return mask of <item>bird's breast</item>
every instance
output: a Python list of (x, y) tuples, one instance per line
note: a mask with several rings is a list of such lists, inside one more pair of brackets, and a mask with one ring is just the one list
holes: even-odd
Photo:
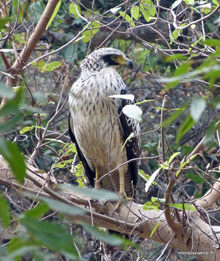
[[(108, 155), (111, 150), (111, 154), (117, 156), (123, 143), (123, 139), (119, 122), (118, 109), (121, 101), (118, 99), (109, 97), (110, 95), (119, 94), (124, 86), (123, 81), (120, 85), (120, 77), (118, 81), (109, 75), (106, 80), (95, 77), (91, 77), (83, 81), (76, 82), (71, 90), (70, 95), (69, 102), (71, 114), (73, 120), (74, 134), (81, 149), (83, 151), (87, 158), (98, 157), (103, 158), (103, 155)], [(121, 143), (121, 147), (117, 145)]]
[(118, 108), (120, 105), (120, 100), (115, 98), (108, 97), (115, 94), (120, 94), (122, 89), (126, 87), (121, 77), (117, 73), (112, 70), (106, 70), (89, 76), (85, 75), (75, 82), (70, 92), (69, 100), (69, 104), (71, 112), (73, 118), (81, 118), (88, 123), (89, 119), (92, 119), (94, 123), (104, 124), (103, 121), (108, 121), (112, 119), (118, 112)]

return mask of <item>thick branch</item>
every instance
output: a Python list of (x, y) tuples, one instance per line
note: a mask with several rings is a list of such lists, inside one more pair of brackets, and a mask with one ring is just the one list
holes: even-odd
[(205, 195), (196, 201), (195, 204), (200, 207), (202, 207), (206, 209), (212, 207), (214, 203), (218, 202), (217, 201), (220, 197), (220, 177), (216, 183), (215, 183), (211, 189), (207, 191)]
[[(130, 28), (129, 24), (126, 22), (116, 22), (112, 24), (104, 23), (102, 27), (99, 30), (94, 36), (91, 43), (91, 49), (95, 49), (98, 45), (99, 47), (107, 38), (110, 42), (116, 39), (131, 40), (138, 42), (142, 41), (146, 41), (148, 42), (161, 44), (167, 46), (166, 38), (167, 40), (168, 38), (168, 28), (167, 24), (164, 23), (158, 20), (157, 19), (157, 23), (150, 25), (146, 24), (132, 28)], [(161, 37), (161, 33), (163, 35), (164, 39)], [(121, 23), (119, 27), (118, 28), (119, 23)], [(112, 33), (110, 37), (109, 36), (110, 33)]]
[(51, 17), (58, 2), (58, 0), (49, 0), (45, 9), (42, 15), (40, 20), (37, 25), (35, 29), (28, 40), (27, 43), (18, 57), (12, 67), (11, 66), (10, 72), (12, 75), (16, 75), (22, 68), (26, 63), (30, 56), (34, 48), (40, 39), (40, 38), (45, 30), (46, 30), (46, 27)]
[[(113, 211), (114, 206), (110, 203), (106, 204), (101, 202), (96, 202), (92, 201), (88, 205), (89, 199), (87, 198), (80, 198), (72, 193), (71, 194), (50, 189), (48, 184), (46, 175), (36, 175), (36, 169), (28, 170), (28, 178), (26, 183), (22, 188), (32, 189), (31, 193), (39, 194), (39, 189), (43, 191), (44, 195), (47, 194), (47, 196), (70, 205), (76, 204), (88, 210), (86, 214), (82, 216), (74, 216), (68, 217), (79, 223), (83, 221), (123, 233), (134, 235), (144, 238), (150, 238), (152, 232), (156, 225), (159, 224), (151, 239), (165, 244), (170, 241), (170, 247), (186, 252), (187, 251), (194, 252), (198, 252), (198, 256), (203, 260), (219, 260), (220, 256), (220, 251), (214, 247), (212, 231), (219, 231), (219, 227), (212, 227), (212, 229), (199, 217), (197, 212), (192, 213), (188, 211), (188, 219), (190, 223), (187, 234), (184, 238), (190, 238), (185, 241), (172, 236), (174, 235), (172, 230), (169, 226), (163, 211), (158, 211), (154, 210), (148, 211), (143, 210), (142, 205), (132, 202), (127, 204), (122, 204), (118, 212)], [(1, 156), (0, 158), (0, 184), (7, 186), (10, 186), (10, 180), (15, 181), (7, 165)], [(216, 238), (220, 241), (220, 235), (216, 233)], [(21, 190), (19, 188), (12, 184), (12, 188)], [(204, 252), (204, 255), (199, 254), (199, 252)], [(92, 209), (87, 206), (91, 205)]]

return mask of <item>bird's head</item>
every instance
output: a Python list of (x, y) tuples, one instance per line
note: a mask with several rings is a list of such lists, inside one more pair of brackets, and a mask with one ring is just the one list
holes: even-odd
[(131, 60), (127, 58), (123, 52), (117, 49), (111, 48), (101, 48), (93, 52), (83, 60), (80, 66), (83, 72), (83, 70), (84, 70), (93, 72), (102, 70), (103, 68), (112, 67), (118, 67), (122, 65), (128, 66), (128, 67), (132, 69), (133, 68), (133, 64)]

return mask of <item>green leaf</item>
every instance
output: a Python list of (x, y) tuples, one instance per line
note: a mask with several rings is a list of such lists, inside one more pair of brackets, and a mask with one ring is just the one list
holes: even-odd
[[(173, 75), (173, 79), (174, 78), (178, 76), (181, 76), (182, 74), (182, 80), (184, 80), (184, 77), (187, 72), (188, 72), (191, 67), (191, 63), (189, 62), (185, 62), (181, 64), (175, 71)], [(167, 83), (167, 85), (165, 89), (166, 91), (171, 88), (175, 87), (180, 81), (181, 80), (176, 80), (178, 81), (175, 81)]]
[(53, 168), (60, 168), (61, 169), (67, 166), (67, 165), (72, 163), (73, 161), (73, 159), (68, 159), (70, 160), (64, 160), (53, 164)]
[(0, 134), (3, 134), (8, 131), (11, 131), (12, 129), (16, 124), (18, 122), (23, 118), (23, 114), (18, 110), (18, 111), (14, 113), (14, 116), (5, 122), (1, 122), (1, 118), (0, 121)]
[[(75, 44), (71, 44), (67, 46), (63, 51), (64, 52), (63, 54), (65, 58), (66, 63), (71, 64), (73, 64), (77, 58), (77, 53), (78, 55), (77, 49)], [(82, 39), (83, 38), (82, 36), (78, 38), (74, 43), (76, 43)]]
[(18, 11), (18, 0), (12, 0), (12, 10), (11, 11), (14, 16), (17, 15)]
[(15, 34), (13, 35), (15, 43), (17, 44), (17, 43), (21, 44), (21, 43), (25, 45), (26, 43), (26, 41), (23, 34)]
[(35, 200), (40, 200), (46, 203), (49, 207), (55, 211), (56, 211), (63, 214), (72, 215), (70, 216), (77, 215), (82, 215), (86, 213), (88, 211), (77, 206), (68, 205), (68, 204), (55, 200), (42, 196), (40, 196), (36, 197), (36, 195), (29, 193), (25, 193), (25, 195)]
[(8, 203), (5, 198), (4, 198), (2, 194), (0, 194), (0, 218), (2, 222), (3, 227), (7, 228), (8, 226), (9, 228), (10, 222), (10, 209)]
[(216, 5), (217, 6), (219, 6), (220, 4), (218, 0), (212, 0), (212, 3)]
[(143, 205), (143, 210), (151, 210), (156, 209), (154, 210), (161, 211), (159, 210), (160, 204), (158, 202), (154, 202), (148, 201)]
[(131, 16), (136, 20), (138, 20), (140, 15), (140, 8), (138, 6), (135, 6), (131, 7), (130, 13), (131, 11)]
[(176, 30), (172, 31), (171, 36), (171, 42), (176, 39), (178, 38), (179, 34), (179, 30), (178, 29), (174, 29)]
[[(194, 47), (198, 45), (198, 43), (199, 43), (203, 40), (203, 36), (201, 36), (198, 40), (191, 44), (191, 47)], [(189, 47), (188, 53), (192, 52), (191, 51)], [(189, 50), (190, 50), (190, 51), (189, 52)]]
[[(189, 80), (193, 81), (197, 76), (206, 74), (212, 72), (220, 71), (220, 65), (216, 64), (212, 65), (206, 66), (204, 63), (196, 69), (192, 71), (191, 69), (191, 71), (184, 74), (181, 74), (177, 76), (169, 78), (165, 78), (159, 79), (156, 81), (161, 82), (172, 83), (177, 81), (178, 82), (184, 80)], [(209, 61), (207, 58), (205, 61)], [(216, 53), (213, 54), (215, 55)], [(212, 56), (214, 57), (216, 56)], [(219, 52), (220, 54), (220, 51)]]
[(158, 168), (157, 170), (153, 172), (153, 173), (150, 177), (150, 178), (145, 185), (145, 192), (147, 192), (149, 188), (159, 173), (161, 169), (162, 168)]
[(204, 181), (204, 179), (195, 173), (191, 172), (189, 172), (185, 174), (184, 177), (188, 179), (190, 179), (196, 183), (197, 184), (202, 184)]
[(18, 261), (23, 260), (20, 258), (26, 254), (30, 253), (30, 254), (39, 249), (39, 246), (22, 246), (24, 247), (20, 247), (16, 250), (9, 254), (5, 257), (3, 257), (2, 256), (1, 261)]
[(158, 164), (161, 166), (159, 167), (165, 170), (168, 170), (169, 168), (169, 166), (168, 161), (165, 161), (165, 162)]
[(140, 6), (140, 10), (146, 21), (149, 22), (155, 17), (156, 13), (156, 9), (154, 3), (150, 0), (141, 0)]
[(161, 222), (158, 222), (153, 229), (150, 235), (150, 237), (151, 239), (159, 226)]
[(161, 107), (161, 106), (157, 106), (152, 108), (156, 110), (160, 110), (163, 111), (161, 110), (166, 111), (169, 110)]
[(64, 155), (69, 155), (67, 154), (72, 153), (76, 154), (77, 152), (75, 144), (71, 143), (72, 144), (67, 144), (68, 149), (67, 150)]
[(181, 60), (186, 60), (187, 58), (187, 56), (180, 54), (174, 54), (170, 56), (166, 56), (165, 59), (166, 62), (171, 62), (176, 59)]
[(130, 104), (131, 105), (128, 105), (124, 106), (122, 110), (123, 112), (126, 116), (131, 118), (139, 122), (142, 120), (142, 111), (138, 106)]
[(36, 67), (37, 69), (42, 70), (42, 67), (43, 69), (46, 63), (44, 61), (40, 60), (41, 61), (32, 62), (32, 65)]
[[(25, 236), (23, 237), (16, 237), (12, 238), (8, 245), (8, 252), (12, 254), (9, 256), (11, 256), (15, 257), (21, 254), (21, 255), (26, 253), (30, 251), (29, 248), (30, 247), (36, 246), (38, 247), (43, 245), (40, 242), (29, 238), (26, 238)], [(34, 249), (36, 249), (35, 247)]]
[(71, 191), (80, 195), (83, 195), (91, 198), (97, 200), (105, 200), (118, 201), (120, 198), (121, 197), (117, 194), (111, 191), (106, 190), (102, 189), (101, 189), (81, 188), (76, 186), (64, 185), (59, 185), (59, 188), (66, 192)]
[[(25, 214), (27, 217), (36, 218), (40, 218), (44, 215), (50, 210), (47, 204), (41, 202), (41, 203), (36, 205), (34, 208), (28, 209), (25, 213)], [(32, 198), (34, 199), (36, 198), (36, 194), (35, 197)]]
[(198, 154), (195, 154), (193, 155), (189, 158), (185, 159), (185, 157), (181, 162), (179, 169), (176, 173), (177, 178), (178, 176), (184, 167), (192, 161)]
[[(22, 114), (19, 109), (19, 106), (22, 100), (23, 96), (23, 87), (16, 87), (18, 88), (14, 89), (15, 93), (12, 97), (12, 98), (7, 100), (6, 104), (0, 109), (0, 133), (4, 133), (11, 130), (18, 121), (22, 118)], [(1, 117), (8, 117), (9, 115), (10, 115), (10, 116), (8, 120), (5, 123), (4, 119), (3, 121), (1, 121)], [(13, 113), (13, 116), (9, 114)]]
[(0, 154), (2, 154), (2, 155), (8, 163), (16, 179), (19, 183), (24, 183), (24, 179), (26, 174), (26, 167), (24, 157), (21, 153), (18, 147), (15, 143), (13, 143), (6, 141), (2, 138), (0, 138)]
[(193, 5), (195, 1), (196, 0), (184, 0), (184, 2), (188, 5)]
[(112, 235), (98, 228), (97, 228), (85, 223), (81, 223), (82, 226), (93, 236), (97, 239), (103, 241), (108, 244), (114, 246), (122, 246), (123, 244), (123, 239), (122, 239), (115, 235)]
[(78, 5), (74, 3), (73, 5), (72, 2), (69, 6), (69, 10), (70, 14), (72, 14), (74, 17), (79, 18), (80, 17), (79, 14), (81, 14), (81, 10), (79, 6)]
[(73, 171), (77, 179), (76, 180), (79, 186), (80, 187), (84, 188), (86, 187), (85, 183), (86, 185), (86, 178), (83, 170), (84, 170), (82, 162), (79, 162), (78, 164), (74, 166), (74, 170)]
[(144, 103), (156, 101), (153, 99), (149, 99), (147, 100), (143, 100), (139, 102), (134, 103), (137, 105), (140, 105)]
[(181, 115), (184, 110), (185, 112), (185, 110), (187, 106), (188, 102), (186, 103), (182, 106), (180, 108), (176, 108), (174, 113), (166, 120), (162, 123), (162, 127), (164, 127), (168, 126), (177, 118)]
[(20, 134), (23, 134), (32, 130), (35, 128), (35, 125), (31, 125), (33, 126), (27, 126), (20, 130)]
[(52, 100), (53, 102), (53, 97), (55, 101), (56, 100), (56, 96), (57, 97), (55, 93), (47, 94), (40, 92), (35, 92), (33, 93), (32, 93), (34, 98), (36, 101), (38, 103), (43, 106), (48, 104), (48, 100)]
[(16, 17), (17, 23), (20, 24), (24, 18), (24, 15), (26, 15), (24, 9), (28, 8), (26, 7), (24, 2), (20, 2), (17, 0), (12, 0), (11, 11), (11, 13), (13, 18)]
[(205, 78), (209, 78), (209, 87), (212, 88), (213, 88), (213, 84), (219, 79), (220, 71), (220, 70), (218, 71), (208, 73), (204, 76), (204, 80)]
[(18, 106), (21, 101), (23, 97), (23, 89), (22, 87), (18, 87), (16, 90), (16, 94), (12, 98), (8, 100), (6, 104), (0, 109), (0, 117), (2, 117), (6, 115), (10, 115), (8, 114), (16, 112), (18, 111)]
[(135, 24), (133, 20), (132, 21), (132, 17), (131, 17), (126, 13), (122, 11), (119, 12), (119, 13), (123, 18), (124, 19), (129, 23), (131, 23), (129, 24), (133, 27), (135, 27)]
[(192, 128), (194, 124), (194, 120), (192, 119), (191, 115), (188, 115), (186, 119), (185, 119), (183, 123), (178, 130), (176, 138), (176, 143), (179, 143), (182, 137)]
[[(182, 31), (182, 29), (175, 29), (175, 31), (174, 29), (170, 35), (170, 44), (172, 44), (173, 40), (177, 39), (180, 34)], [(179, 25), (179, 27), (183, 27), (187, 24), (186, 23), (182, 23), (184, 24)]]
[(0, 18), (0, 29), (6, 28), (5, 27), (5, 26), (8, 22), (13, 21), (13, 17), (8, 17), (6, 18)]
[(182, 152), (177, 152), (173, 153), (170, 157), (169, 160), (164, 162), (160, 164), (160, 167), (163, 169), (169, 169), (170, 165), (170, 163)]
[(202, 12), (206, 14), (208, 14), (212, 11), (212, 7), (211, 3), (207, 3), (207, 4), (203, 6), (205, 7), (200, 9), (201, 11)]
[(144, 170), (139, 169), (138, 171), (138, 175), (146, 182), (148, 182), (149, 178), (150, 180), (150, 175), (145, 173)]
[(77, 215), (82, 215), (86, 213), (88, 211), (85, 209), (81, 208), (77, 206), (69, 205), (62, 202), (44, 197), (40, 196), (42, 197), (38, 197), (39, 199), (43, 201), (52, 209), (60, 213), (70, 215), (72, 216)]
[(176, 152), (174, 153), (170, 156), (170, 157), (168, 161), (169, 165), (174, 159), (175, 158), (182, 152)]
[[(33, 62), (32, 65), (36, 67), (38, 69), (43, 73), (47, 72), (48, 71), (53, 71), (58, 68), (62, 65), (62, 63), (58, 61), (54, 61), (49, 63), (47, 63), (43, 61), (36, 61), (38, 62)], [(39, 92), (35, 94), (36, 96), (41, 94), (42, 97), (43, 95), (43, 94)]]
[(99, 30), (99, 28), (96, 28), (100, 26), (100, 23), (96, 21), (93, 21), (91, 25), (89, 26), (87, 30), (85, 30), (82, 34), (83, 38), (82, 38), (84, 43), (86, 43), (90, 41)]
[(202, 114), (205, 109), (206, 105), (206, 102), (204, 98), (198, 96), (194, 98), (193, 98), (190, 108), (190, 112), (192, 117), (195, 122), (197, 122), (200, 118)]
[(183, 203), (169, 203), (167, 204), (171, 207), (177, 208), (175, 209), (183, 210), (183, 209), (185, 210), (196, 211), (196, 208), (193, 206), (186, 203), (182, 204)]
[(45, 71), (53, 71), (58, 68), (62, 65), (61, 62), (57, 61), (52, 61), (54, 62), (51, 62), (45, 65)]
[(35, 238), (37, 239), (50, 249), (63, 253), (64, 252), (69, 253), (77, 257), (78, 253), (73, 244), (73, 240), (72, 236), (68, 233), (67, 229), (60, 225), (50, 222), (42, 221), (38, 221), (37, 219), (29, 217), (25, 217), (21, 219), (21, 224), (23, 224), (31, 235)]
[(121, 150), (122, 152), (124, 148), (129, 140), (130, 140), (134, 137), (134, 133), (132, 131), (129, 136), (127, 138), (122, 146)]
[(165, 198), (161, 198), (155, 197), (152, 196), (151, 198), (151, 202), (165, 203), (163, 202), (165, 202)]
[(172, 10), (176, 8), (176, 7), (182, 3), (182, 0), (176, 0), (172, 5), (172, 9), (171, 7)]
[(3, 82), (0, 82), (0, 97), (3, 97), (8, 99), (12, 99), (15, 95), (15, 94), (10, 87), (6, 86)]
[[(7, 248), (8, 252), (6, 257), (4, 259), (1, 255), (1, 261), (19, 261), (23, 260), (48, 261), (57, 260), (58, 253), (55, 251), (53, 252), (48, 250), (42, 243), (37, 240), (32, 239), (34, 238), (27, 237), (27, 232), (26, 234), (20, 233), (20, 237), (15, 237), (7, 244)], [(76, 261), (82, 260), (77, 258), (77, 259), (71, 255), (67, 254), (64, 254), (64, 256), (71, 256), (71, 259), (67, 259), (70, 260), (78, 260)]]
[(205, 137), (204, 144), (209, 144), (212, 139), (213, 139), (213, 134), (214, 136), (216, 129), (216, 125), (215, 127), (217, 120), (218, 119), (214, 119), (209, 125), (205, 133)]
[(220, 95), (218, 95), (214, 100), (213, 102), (216, 109), (216, 110), (220, 110)]
[(63, 0), (59, 0), (59, 1), (56, 6), (52, 15), (46, 27), (46, 31), (47, 30), (56, 16), (60, 8), (62, 1)]

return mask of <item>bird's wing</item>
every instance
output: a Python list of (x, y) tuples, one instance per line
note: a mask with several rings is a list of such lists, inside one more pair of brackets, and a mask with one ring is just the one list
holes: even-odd
[[(128, 117), (124, 114), (122, 110), (125, 105), (131, 104), (131, 102), (125, 99), (122, 99), (122, 101), (121, 106), (120, 106), (118, 111), (121, 125), (123, 133), (124, 139), (125, 142), (126, 140), (133, 131), (134, 135), (130, 140), (126, 142), (126, 146), (127, 158), (129, 160), (134, 158), (138, 158), (140, 155), (140, 141), (139, 137), (140, 133), (140, 128), (138, 123), (133, 119)], [(131, 172), (133, 183), (135, 186), (137, 184), (138, 176), (138, 162), (139, 161), (135, 160), (128, 163)], [(126, 94), (127, 92), (126, 90), (122, 90), (121, 94)]]
[(75, 143), (76, 148), (78, 153), (79, 159), (81, 160), (85, 170), (86, 175), (89, 181), (90, 185), (94, 187), (95, 181), (95, 171), (93, 171), (90, 167), (83, 154), (79, 147), (79, 146), (75, 138), (71, 116), (69, 113), (68, 123), (69, 127), (69, 134), (71, 139), (73, 143)]

